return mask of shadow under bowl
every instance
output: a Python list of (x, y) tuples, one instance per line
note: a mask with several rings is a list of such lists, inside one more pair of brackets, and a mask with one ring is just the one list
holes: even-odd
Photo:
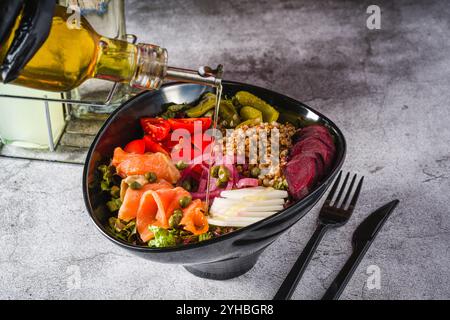
[(124, 145), (128, 142), (142, 136), (139, 121), (140, 117), (157, 115), (163, 111), (163, 107), (169, 103), (183, 103), (196, 101), (200, 95), (212, 88), (194, 84), (174, 83), (165, 85), (159, 90), (142, 93), (120, 106), (108, 119), (96, 136), (87, 155), (83, 176), (83, 193), (86, 206), (91, 218), (102, 234), (116, 244), (142, 257), (156, 262), (181, 264), (190, 272), (199, 277), (222, 280), (239, 276), (250, 270), (255, 264), (262, 251), (273, 242), (284, 232), (303, 217), (319, 200), (329, 186), (341, 167), (345, 158), (346, 148), (345, 138), (339, 129), (332, 121), (306, 105), (287, 96), (259, 87), (235, 82), (223, 81), (223, 94), (229, 97), (242, 90), (251, 92), (271, 104), (281, 108), (281, 117), (294, 115), (306, 125), (315, 123), (327, 126), (335, 139), (336, 153), (333, 165), (327, 175), (307, 196), (274, 215), (251, 225), (225, 235), (201, 242), (168, 248), (152, 248), (130, 244), (114, 237), (108, 229), (108, 219), (112, 216), (105, 204), (105, 200), (103, 194), (94, 192), (88, 187), (94, 181), (94, 173), (98, 165), (111, 159), (115, 147)]

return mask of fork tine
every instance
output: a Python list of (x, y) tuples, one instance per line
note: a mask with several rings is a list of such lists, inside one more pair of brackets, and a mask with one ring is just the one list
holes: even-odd
[(346, 176), (341, 187), (337, 197), (333, 204), (333, 206), (337, 207), (338, 204), (340, 199), (341, 198), (346, 186), (350, 173), (349, 171), (346, 175)]
[(331, 201), (338, 186), (342, 175), (342, 171), (340, 171), (337, 178), (336, 179), (328, 196), (325, 201), (325, 203), (329, 203)]
[(349, 198), (355, 182), (357, 176), (355, 173), (354, 175), (351, 182), (347, 192), (342, 203), (340, 207), (342, 209), (344, 208)]
[(349, 206), (348, 210), (353, 210), (355, 206), (359, 196), (362, 186), (364, 179), (364, 175), (360, 180), (354, 194)]

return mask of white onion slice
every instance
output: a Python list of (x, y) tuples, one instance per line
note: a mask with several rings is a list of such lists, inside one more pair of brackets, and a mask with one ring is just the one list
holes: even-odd
[(239, 227), (243, 227), (259, 221), (272, 215), (282, 210), (285, 202), (284, 198), (289, 197), (286, 191), (263, 187), (248, 188), (233, 190), (221, 191), (221, 197), (216, 197), (213, 202), (210, 209), (210, 217), (208, 217), (208, 222), (213, 225), (222, 226)]

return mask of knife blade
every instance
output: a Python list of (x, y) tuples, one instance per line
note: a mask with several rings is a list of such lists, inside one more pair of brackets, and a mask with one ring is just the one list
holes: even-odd
[(392, 212), (398, 204), (400, 200), (394, 200), (379, 208), (369, 215), (355, 230), (352, 237), (352, 244), (353, 252), (326, 292), (322, 298), (322, 300), (337, 300), (345, 288), (348, 282), (380, 230)]

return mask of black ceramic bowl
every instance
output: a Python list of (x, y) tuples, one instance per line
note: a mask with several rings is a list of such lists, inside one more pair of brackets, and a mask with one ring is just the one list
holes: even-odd
[(284, 232), (303, 217), (317, 202), (325, 192), (342, 165), (345, 157), (346, 147), (345, 139), (337, 126), (327, 118), (300, 102), (278, 93), (258, 87), (234, 82), (224, 82), (224, 95), (233, 96), (237, 91), (246, 90), (262, 98), (271, 104), (282, 108), (301, 117), (307, 123), (318, 123), (326, 125), (335, 139), (337, 152), (332, 169), (319, 185), (315, 187), (309, 195), (280, 212), (261, 221), (228, 234), (202, 242), (170, 248), (153, 248), (133, 245), (115, 238), (108, 230), (108, 219), (111, 215), (105, 206), (105, 202), (101, 194), (96, 194), (88, 187), (94, 178), (94, 173), (99, 163), (109, 160), (112, 156), (115, 147), (122, 146), (141, 135), (139, 120), (142, 116), (151, 116), (160, 113), (164, 105), (171, 102), (180, 103), (196, 101), (201, 94), (212, 89), (201, 85), (176, 83), (163, 86), (160, 90), (143, 93), (126, 102), (111, 115), (97, 135), (88, 153), (83, 174), (83, 192), (86, 206), (91, 218), (103, 235), (116, 244), (144, 258), (159, 262), (182, 264), (190, 272), (201, 277), (216, 279), (226, 279), (238, 276), (248, 271), (253, 267), (262, 251), (273, 242)]

